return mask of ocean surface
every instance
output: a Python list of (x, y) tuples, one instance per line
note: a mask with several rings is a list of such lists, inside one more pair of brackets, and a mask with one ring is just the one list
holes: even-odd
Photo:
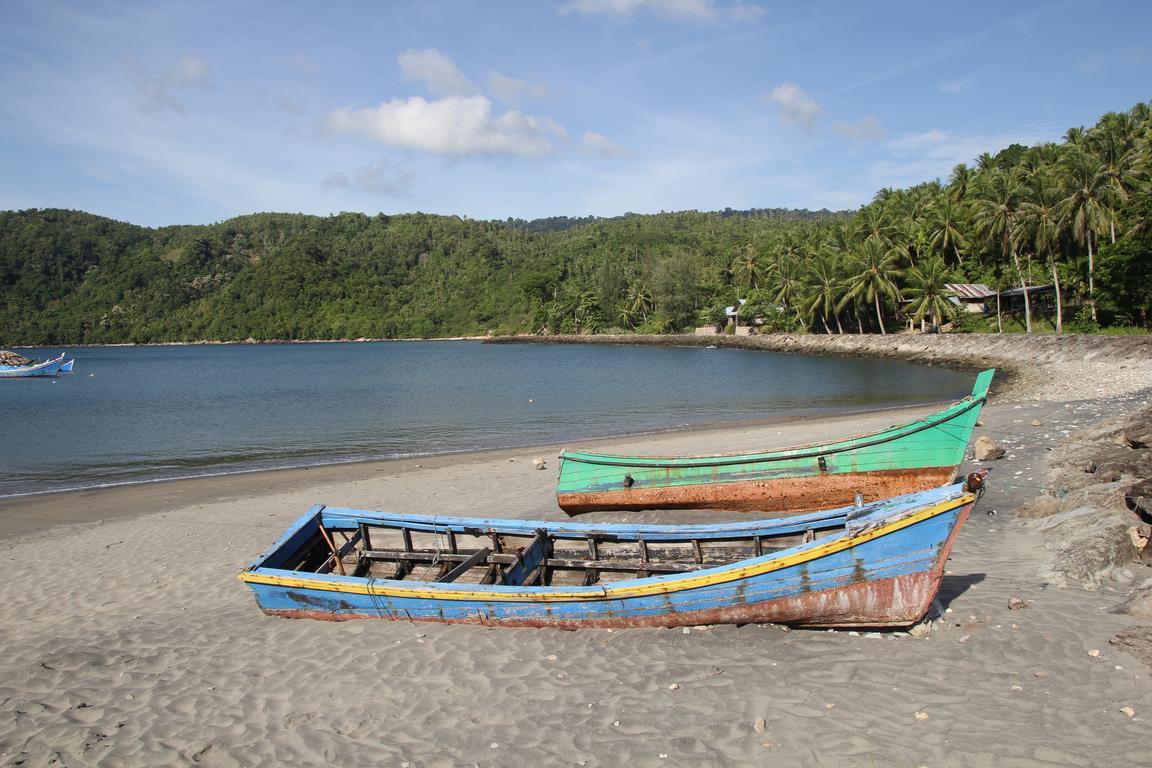
[(574, 345), (487, 345), (474, 341), (23, 349), (21, 353), (39, 359), (65, 351), (76, 358), (75, 373), (52, 379), (0, 380), (0, 497), (262, 469), (549, 443), (576, 445), (583, 439), (699, 425), (851, 411), (958, 399), (969, 392), (973, 375), (889, 361), (797, 356), (726, 349)]

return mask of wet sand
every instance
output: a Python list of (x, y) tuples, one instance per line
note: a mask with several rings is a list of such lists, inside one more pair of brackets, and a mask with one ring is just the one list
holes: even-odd
[[(1045, 555), (1037, 534), (1010, 514), (1044, 483), (1047, 448), (1065, 432), (1144, 401), (1128, 396), (1082, 401), (992, 399), (978, 431), (1006, 444), (1008, 456), (994, 463), (990, 490), (957, 540), (940, 596), (945, 612), (929, 634), (800, 631), (757, 625), (670, 630), (562, 631), (368, 621), (337, 623), (277, 619), (263, 616), (235, 575), (313, 502), (407, 512), (564, 519), (553, 500), (557, 446), (157, 484), (1, 502), (0, 621), (0, 765), (150, 765), (616, 766), (785, 765), (886, 766), (1023, 766), (1144, 764), (1152, 698), (1148, 669), (1107, 641), (1135, 620), (1103, 611), (1124, 597), (1121, 588), (1058, 588), (1041, 577)], [(932, 409), (796, 423), (769, 424), (601, 441), (603, 449), (659, 453), (706, 452), (796, 444), (882, 428)], [(716, 519), (707, 513), (597, 514), (597, 520)], [(1009, 610), (1010, 597), (1026, 600), (1027, 609)], [(534, 470), (533, 458), (548, 459), (546, 470)]]

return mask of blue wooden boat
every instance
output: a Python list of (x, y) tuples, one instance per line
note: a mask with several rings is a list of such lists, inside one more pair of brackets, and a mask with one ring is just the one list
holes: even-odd
[(57, 376), (60, 368), (60, 359), (52, 359), (39, 363), (21, 366), (0, 365), (0, 378), (19, 378), (53, 376)]
[[(75, 359), (70, 359), (60, 364), (59, 371), (61, 373), (72, 373)], [(61, 358), (64, 356), (62, 354)]]
[(971, 476), (967, 482), (870, 503), (772, 520), (688, 526), (529, 521), (409, 515), (315, 506), (297, 520), (267, 552), (240, 573), (265, 613), (282, 617), (334, 620), (370, 618), (509, 626), (588, 627), (666, 627), (715, 623), (769, 622), (822, 627), (908, 626), (923, 618), (936, 594), (953, 541), (977, 496), (981, 476)]

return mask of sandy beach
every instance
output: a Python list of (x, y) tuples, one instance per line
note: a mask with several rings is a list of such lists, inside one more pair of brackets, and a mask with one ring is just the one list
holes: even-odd
[[(924, 633), (789, 630), (769, 625), (702, 627), (686, 630), (517, 630), (383, 621), (322, 622), (266, 618), (235, 575), (312, 503), (408, 512), (564, 519), (553, 498), (557, 446), (254, 474), (0, 501), (0, 638), (0, 765), (186, 765), (579, 766), (822, 765), (848, 766), (1131, 765), (1147, 763), (1146, 732), (1152, 713), (1152, 670), (1108, 641), (1138, 620), (1106, 611), (1128, 595), (1126, 585), (1059, 586), (1044, 575), (1048, 556), (1041, 534), (1012, 513), (1045, 487), (1048, 451), (1084, 426), (1148, 405), (1144, 360), (1113, 388), (1082, 359), (1029, 367), (1011, 388), (994, 393), (976, 434), (990, 436), (1008, 450), (992, 467), (990, 489), (957, 541), (939, 598), (944, 611)], [(594, 443), (605, 449), (651, 453), (711, 452), (782, 446), (882, 428), (933, 411), (933, 407), (823, 419), (615, 439)], [(717, 520), (712, 512), (590, 515), (597, 520)], [(1064, 397), (1051, 385), (1054, 376), (1067, 378)], [(1021, 598), (1028, 607), (1012, 611), (1009, 598)], [(1152, 574), (1137, 564), (1137, 585)]]

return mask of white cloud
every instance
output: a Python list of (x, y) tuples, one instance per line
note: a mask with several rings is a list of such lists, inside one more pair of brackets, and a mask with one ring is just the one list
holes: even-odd
[(901, 135), (882, 144), (888, 156), (873, 164), (871, 171), (875, 187), (904, 186), (921, 182), (929, 179), (946, 177), (954, 166), (960, 163), (970, 164), (983, 152), (996, 152), (1014, 143), (1030, 146), (1055, 139), (1061, 132), (1052, 128), (1038, 128), (1024, 132), (984, 135), (966, 135), (936, 129)]
[(946, 81), (940, 82), (938, 86), (941, 92), (952, 95), (958, 95), (967, 92), (971, 87), (973, 83), (973, 78), (969, 77), (962, 77)]
[(712, 0), (571, 0), (558, 8), (561, 14), (576, 13), (583, 15), (605, 15), (619, 17), (627, 17), (642, 12), (648, 12), (662, 17), (685, 21), (709, 21), (724, 20), (745, 21), (754, 20), (763, 14), (763, 8), (755, 4), (741, 2), (718, 4)]
[(393, 146), (450, 156), (491, 155), (539, 156), (551, 152), (550, 136), (564, 136), (564, 130), (551, 119), (534, 117), (515, 110), (495, 116), (490, 100), (478, 95), (430, 100), (419, 97), (391, 100), (374, 107), (359, 109), (341, 108), (326, 117), (327, 126), (337, 134), (362, 136)]
[(424, 83), (430, 93), (437, 96), (470, 96), (476, 92), (476, 87), (461, 71), (451, 59), (435, 49), (422, 50), (410, 49), (398, 55), (398, 63), (406, 79)]
[(407, 195), (415, 179), (415, 175), (411, 170), (397, 166), (386, 159), (381, 159), (375, 162), (364, 165), (354, 170), (350, 175), (340, 172), (329, 174), (323, 181), (324, 187), (344, 189), (357, 189), (376, 194), (402, 198)]
[(185, 111), (184, 104), (176, 96), (176, 91), (193, 88), (207, 89), (209, 85), (208, 68), (205, 60), (198, 56), (185, 55), (174, 65), (159, 73), (148, 72), (141, 66), (134, 67), (133, 78), (140, 98), (139, 107), (144, 112), (154, 114), (170, 111), (183, 115)]
[(598, 154), (605, 156), (618, 156), (624, 154), (623, 150), (606, 136), (598, 132), (589, 130), (584, 132), (582, 139), (584, 147)]
[(837, 123), (832, 126), (833, 131), (849, 141), (865, 143), (880, 141), (886, 137), (886, 132), (875, 116), (868, 115), (858, 121)]
[(794, 84), (790, 83), (784, 83), (774, 88), (764, 96), (766, 100), (777, 105), (780, 120), (786, 124), (803, 126), (808, 129), (812, 128), (815, 120), (822, 112), (821, 106)]
[(542, 97), (547, 95), (547, 87), (540, 83), (533, 83), (526, 80), (509, 77), (494, 70), (489, 72), (487, 80), (489, 92), (504, 103), (515, 103), (525, 97)]

